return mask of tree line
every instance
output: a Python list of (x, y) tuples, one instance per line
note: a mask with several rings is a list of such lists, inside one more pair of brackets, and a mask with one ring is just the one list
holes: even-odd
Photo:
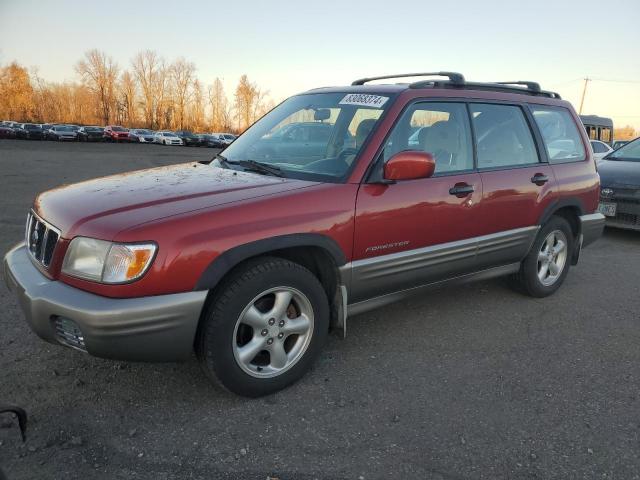
[(210, 85), (206, 85), (198, 78), (195, 64), (181, 57), (169, 62), (155, 51), (145, 50), (137, 53), (126, 67), (120, 66), (111, 56), (97, 49), (87, 51), (75, 65), (77, 81), (57, 83), (44, 80), (36, 70), (31, 71), (15, 62), (0, 67), (0, 119), (40, 123), (68, 123), (86, 125), (103, 125), (114, 124), (139, 128), (205, 131), (226, 131), (241, 132), (274, 106), (268, 91), (262, 89), (245, 75), (241, 76), (230, 100), (227, 96), (222, 81), (217, 76)]

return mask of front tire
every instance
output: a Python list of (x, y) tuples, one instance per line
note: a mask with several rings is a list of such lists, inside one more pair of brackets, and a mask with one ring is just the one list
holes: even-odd
[(553, 294), (563, 283), (569, 271), (575, 242), (571, 227), (567, 220), (558, 216), (553, 216), (540, 230), (528, 254), (522, 262), (520, 270), (512, 279), (513, 286), (518, 290), (532, 297), (541, 298)]
[(326, 339), (329, 327), (329, 307), (326, 293), (317, 278), (305, 267), (284, 259), (273, 257), (263, 257), (248, 262), (233, 273), (212, 298), (201, 323), (196, 344), (196, 354), (206, 374), (213, 380), (218, 381), (229, 390), (237, 394), (250, 397), (257, 397), (273, 393), (293, 383), (303, 376), (320, 353)]

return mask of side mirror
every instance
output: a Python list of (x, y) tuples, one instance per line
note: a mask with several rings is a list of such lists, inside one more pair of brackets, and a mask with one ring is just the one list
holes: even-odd
[(429, 178), (434, 174), (435, 168), (435, 160), (432, 154), (427, 152), (421, 151), (408, 150), (399, 152), (389, 159), (384, 166), (384, 179), (392, 181), (417, 179), (422, 178)]

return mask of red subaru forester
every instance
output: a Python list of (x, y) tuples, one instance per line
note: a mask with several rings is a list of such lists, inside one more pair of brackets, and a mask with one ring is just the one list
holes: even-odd
[(587, 136), (570, 104), (533, 82), (471, 83), (455, 72), (435, 72), (414, 83), (383, 85), (370, 82), (409, 74), (358, 80), (350, 86), (317, 89), (289, 98), (257, 122), (209, 164), (186, 164), (127, 173), (63, 187), (39, 194), (28, 216), (25, 241), (5, 255), (5, 275), (33, 330), (44, 339), (102, 357), (127, 360), (168, 361), (188, 358), (194, 349), (205, 371), (235, 393), (255, 397), (279, 390), (302, 376), (319, 354), (330, 328), (345, 330), (347, 317), (440, 285), (510, 274), (513, 285), (526, 294), (544, 298), (558, 289), (585, 246), (600, 237), (605, 219), (598, 213), (599, 179)]

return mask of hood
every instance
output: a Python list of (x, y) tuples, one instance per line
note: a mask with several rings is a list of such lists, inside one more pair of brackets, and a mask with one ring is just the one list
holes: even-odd
[(631, 187), (640, 188), (640, 162), (612, 160), (602, 160), (598, 165), (598, 170), (601, 180), (601, 187)]
[(150, 169), (115, 175), (56, 188), (40, 194), (36, 199), (34, 208), (37, 214), (61, 230), (62, 237), (69, 238), (79, 235), (111, 240), (120, 231), (151, 221), (196, 210), (211, 208), (256, 197), (275, 194), (314, 185), (314, 182), (268, 176), (247, 172), (234, 171), (196, 163), (191, 163)]

